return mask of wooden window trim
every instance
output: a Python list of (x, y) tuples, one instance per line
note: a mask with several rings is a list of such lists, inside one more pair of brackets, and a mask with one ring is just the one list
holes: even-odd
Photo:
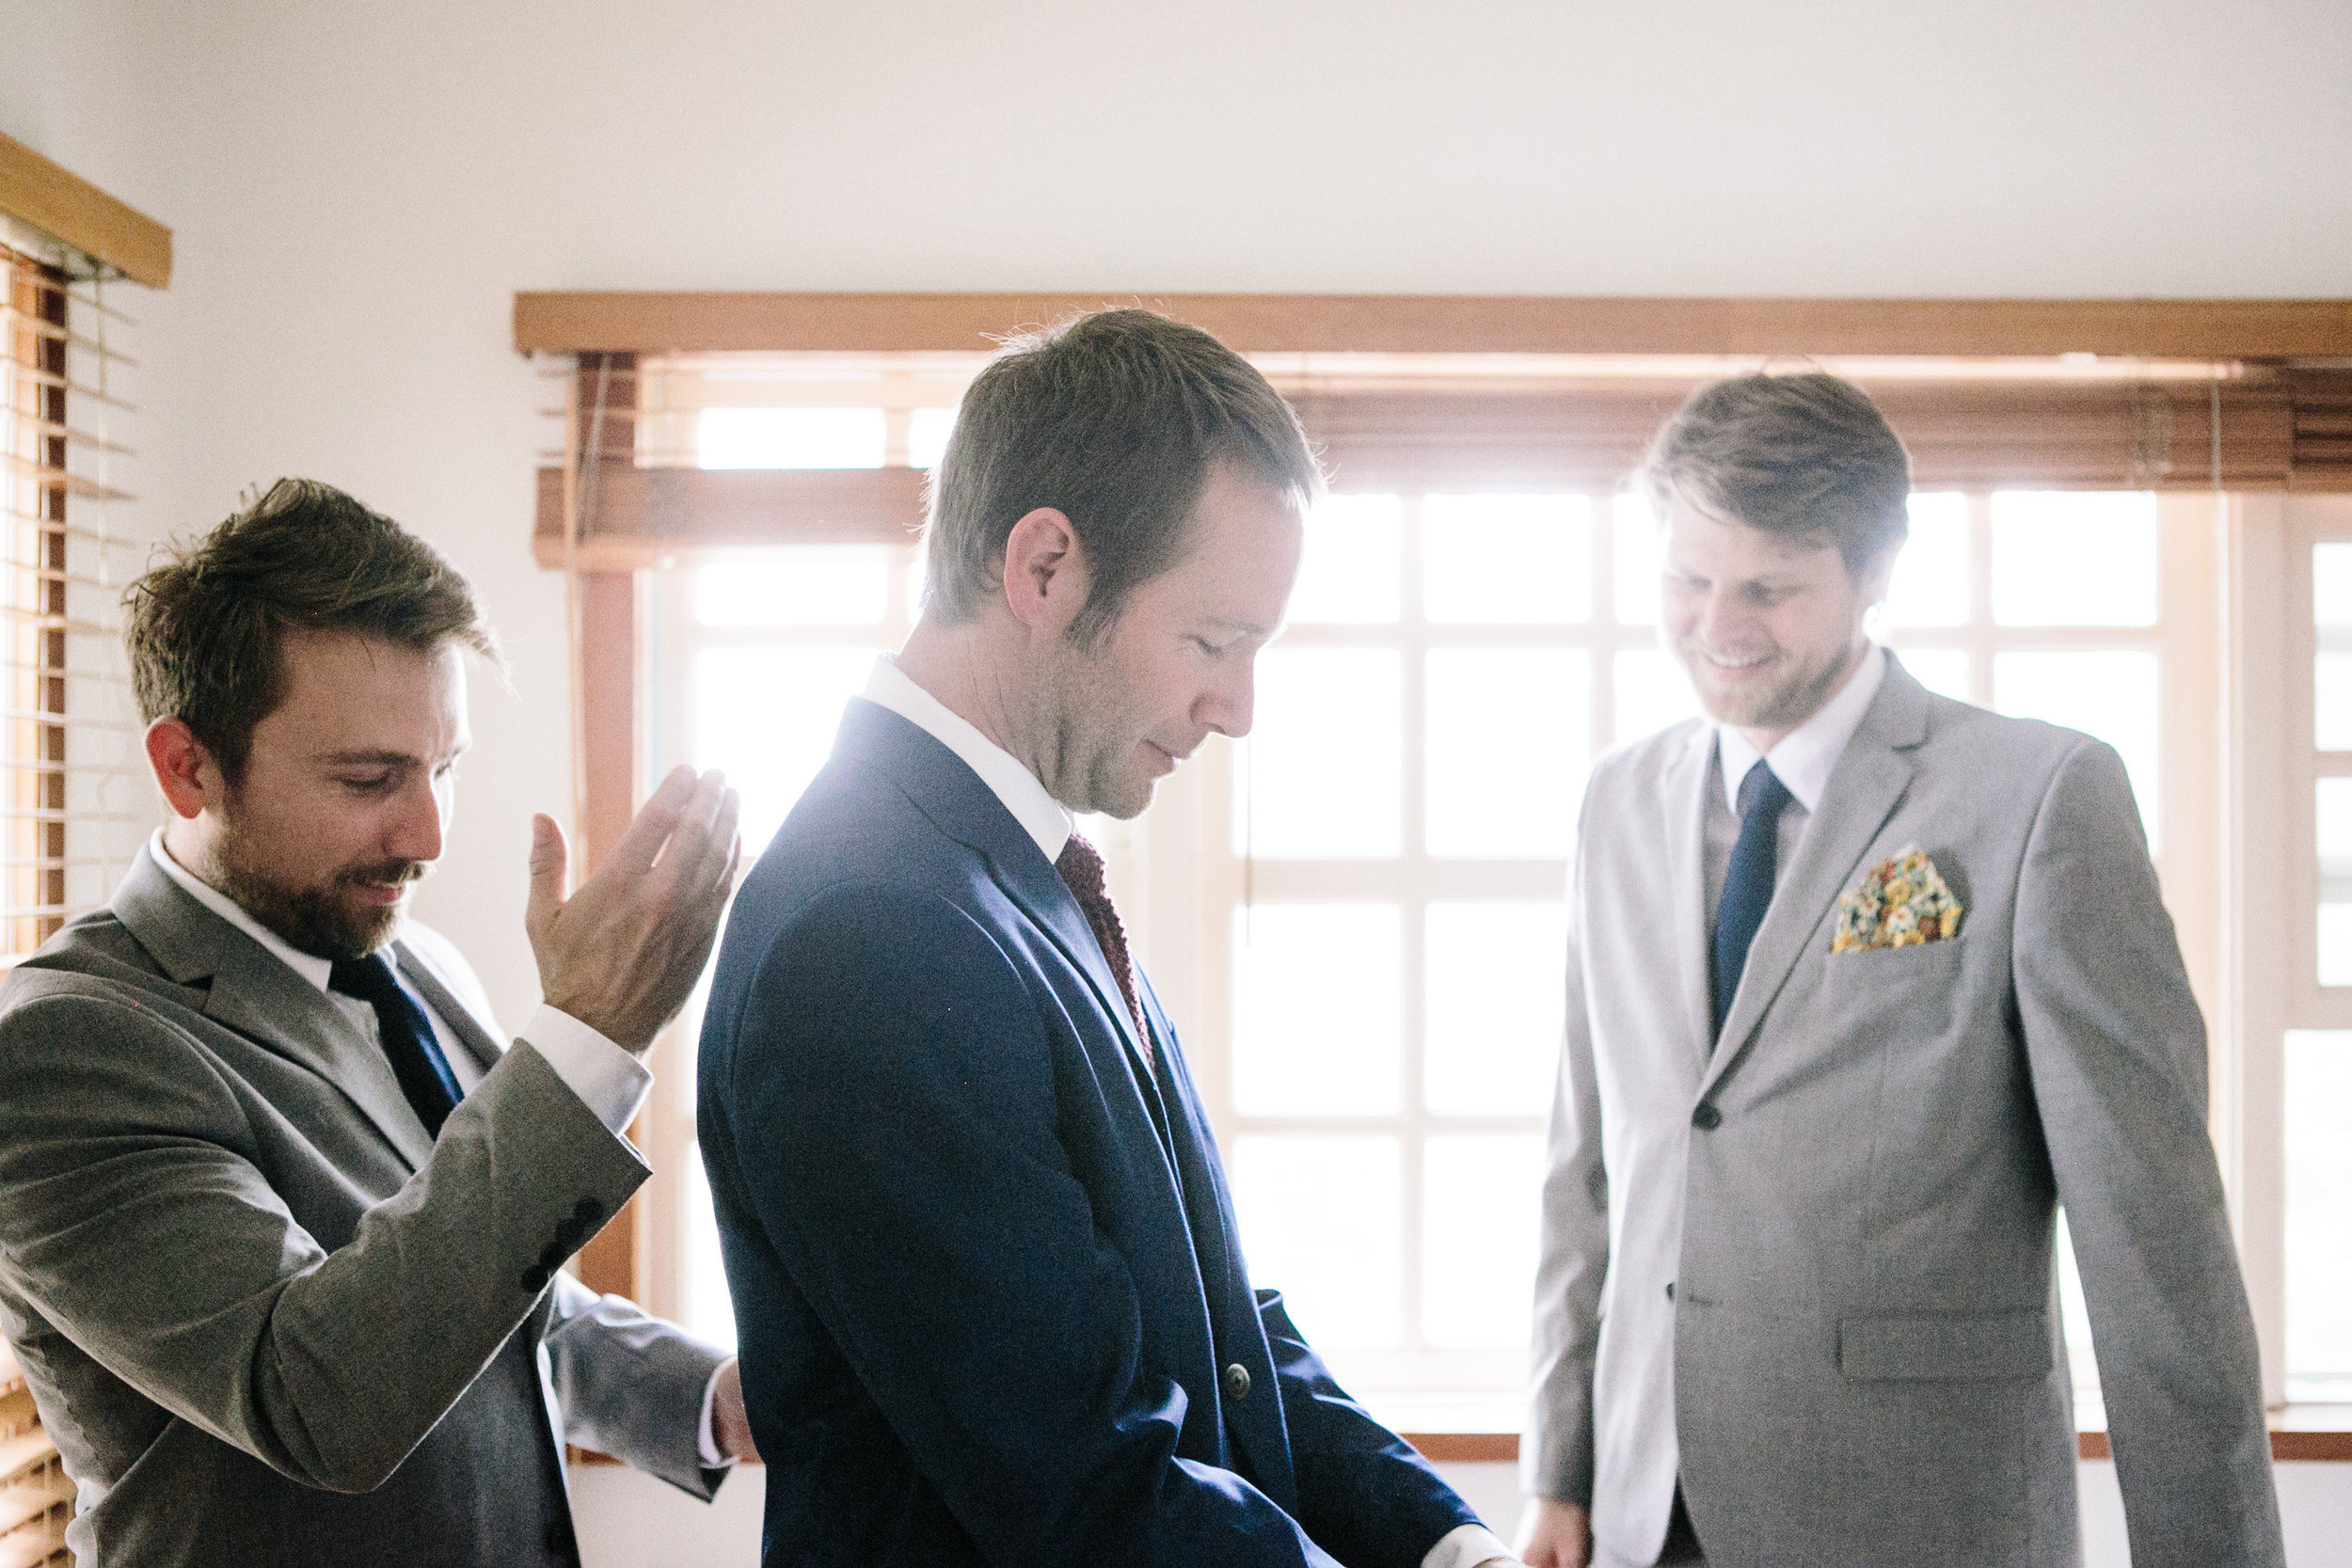
[[(2229, 385), (2219, 397), (2223, 464), (2199, 464), (2215, 433), (2207, 386), (2163, 388), (2165, 438), (2153, 464), (2143, 426), (2131, 439), (2132, 480), (2157, 488), (2352, 491), (2352, 300), (1865, 300), (1565, 298), (1473, 296), (1183, 294), (1124, 297), (1201, 325), (1244, 353), (1581, 354), (1845, 356), (2104, 356), (2222, 360), (2255, 369), (2250, 386)], [(711, 549), (754, 543), (896, 542), (919, 523), (920, 473), (906, 468), (831, 472), (657, 470), (612, 459), (542, 472), (532, 548), (540, 563), (577, 575), (583, 838), (592, 865), (640, 797), (641, 645), (646, 627), (635, 574)], [(984, 352), (998, 333), (1120, 299), (1099, 294), (518, 293), (512, 325), (519, 352), (577, 354), (633, 393), (636, 355), (693, 352)], [(634, 1204), (581, 1254), (580, 1275), (596, 1289), (630, 1292), (645, 1250), (641, 1206)], [(2288, 1415), (2332, 1428), (2274, 1430), (2274, 1459), (2352, 1462), (2352, 1418), (2335, 1408)], [(1439, 1462), (1501, 1462), (1517, 1457), (1516, 1433), (1420, 1433), (1409, 1439)], [(1969, 410), (1965, 388), (1937, 383), (1919, 401), (1963, 426)], [(1983, 481), (1963, 467), (1929, 465), (1922, 484), (1958, 487)], [(629, 451), (609, 424), (572, 451)], [(2053, 484), (2115, 485), (2118, 476), (2106, 472), (2044, 476)], [(2083, 1459), (2108, 1457), (2105, 1433), (2080, 1433)], [(580, 529), (581, 486), (596, 495), (594, 527)], [(2077, 393), (2076, 412), (2099, 401)]]
[(529, 352), (986, 352), (1007, 329), (1114, 303), (1143, 304), (1203, 326), (1241, 352), (2042, 356), (2074, 354), (2226, 360), (2282, 360), (2352, 357), (2352, 299), (1841, 299), (1139, 293), (518, 292), (513, 316), (515, 347)]
[(172, 268), (172, 231), (18, 141), (0, 134), (0, 210), (117, 271), (128, 279), (158, 290), (168, 286)]

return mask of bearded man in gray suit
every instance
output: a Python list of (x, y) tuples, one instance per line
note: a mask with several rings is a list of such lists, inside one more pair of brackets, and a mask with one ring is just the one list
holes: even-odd
[(623, 1135), (651, 1080), (638, 1060), (686, 997), (707, 958), (738, 858), (733, 792), (682, 768), (660, 787), (604, 867), (567, 900), (564, 841), (550, 818), (535, 819), (527, 924), (547, 1000), (510, 1050), (469, 968), (448, 942), (403, 916), (410, 889), (441, 854), (456, 761), (468, 743), (464, 657), (497, 653), (465, 583), (432, 548), (328, 486), (287, 480), (134, 589), (128, 636), (152, 771), (170, 812), (105, 909), (72, 923), (11, 974), (0, 998), (0, 1317), (80, 1497), (67, 1539), (83, 1565), (576, 1564), (561, 1445), (567, 1433), (707, 1498), (750, 1443), (732, 1358), (558, 1271), (648, 1175)]
[(1832, 376), (1740, 377), (1698, 391), (1659, 434), (1644, 472), (1666, 535), (1662, 625), (1708, 714), (1604, 757), (1588, 784), (1572, 888), (1567, 1028), (1549, 1133), (1524, 1484), (1534, 1497), (1521, 1548), (1530, 1568), (1694, 1562), (1732, 1565), (2059, 1565), (2078, 1561), (2074, 1427), (2053, 1277), (2055, 1210), (2064, 1206), (2088, 1300), (2135, 1563), (2255, 1568), (2282, 1560), (2253, 1335), (2206, 1124), (2205, 1037), (2118, 755), (2089, 736), (1932, 697), (1863, 631), (1907, 531), (1908, 456), (1866, 396)]

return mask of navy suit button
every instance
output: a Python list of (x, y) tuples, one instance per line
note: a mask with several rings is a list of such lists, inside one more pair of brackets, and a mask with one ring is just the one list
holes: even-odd
[(551, 1272), (548, 1267), (535, 1265), (525, 1270), (520, 1277), (519, 1284), (524, 1291), (535, 1294), (546, 1288), (551, 1276)]
[(1246, 1367), (1238, 1363), (1227, 1365), (1222, 1374), (1222, 1384), (1224, 1391), (1229, 1399), (1237, 1402), (1245, 1400), (1248, 1394), (1252, 1384), (1251, 1374)]
[(1702, 1131), (1711, 1131), (1720, 1126), (1723, 1118), (1721, 1111), (1713, 1102), (1702, 1101), (1692, 1113), (1692, 1121), (1693, 1126)]

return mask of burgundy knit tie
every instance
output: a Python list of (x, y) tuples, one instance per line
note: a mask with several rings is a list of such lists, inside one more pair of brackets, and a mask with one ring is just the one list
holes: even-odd
[(1150, 1030), (1144, 1024), (1123, 926), (1106, 889), (1104, 861), (1087, 838), (1073, 832), (1057, 860), (1057, 869), (1072, 892), (1090, 926), (1136, 1024), (1147, 1062), (1152, 1059)]

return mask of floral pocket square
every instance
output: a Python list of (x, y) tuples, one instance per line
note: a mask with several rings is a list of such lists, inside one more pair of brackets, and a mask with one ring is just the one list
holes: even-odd
[(1963, 911), (1927, 855), (1915, 844), (1901, 848), (1895, 857), (1871, 868), (1856, 886), (1841, 895), (1832, 953), (1903, 947), (1958, 936)]

